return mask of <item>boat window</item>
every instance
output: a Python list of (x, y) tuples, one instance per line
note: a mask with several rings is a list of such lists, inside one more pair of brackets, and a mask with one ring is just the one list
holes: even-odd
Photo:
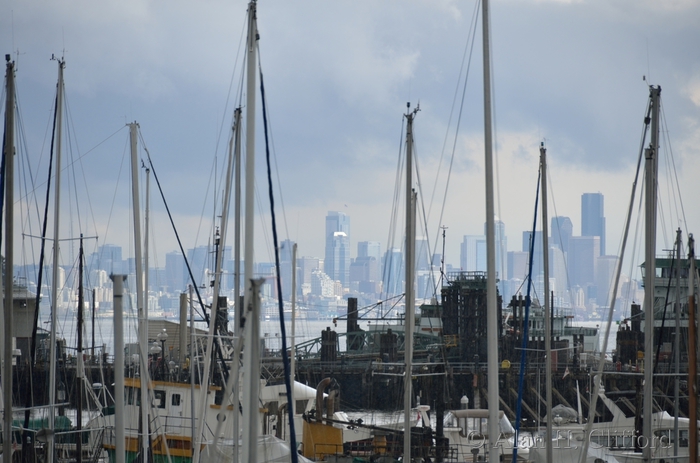
[(134, 392), (134, 388), (130, 387), (126, 387), (125, 390), (125, 403), (129, 405), (133, 405), (134, 395), (133, 390)]
[(303, 413), (306, 411), (309, 400), (307, 399), (304, 399), (300, 400), (296, 400), (295, 412), (298, 413)]
[(181, 399), (180, 394), (173, 394), (171, 400), (171, 405), (174, 406), (178, 406), (180, 405), (180, 401)]
[(679, 447), (688, 447), (689, 445), (689, 430), (679, 430)]
[(165, 391), (159, 390), (155, 390), (154, 393), (154, 406), (161, 409), (165, 408), (165, 403), (166, 395)]

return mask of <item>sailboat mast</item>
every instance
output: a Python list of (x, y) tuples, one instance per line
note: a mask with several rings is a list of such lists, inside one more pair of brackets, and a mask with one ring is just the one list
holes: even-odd
[[(487, 273), (487, 338), (489, 343), (495, 343), (498, 339), (498, 317), (496, 277), (495, 240), (495, 220), (493, 156), (492, 119), (490, 38), (489, 25), (490, 17), (489, 0), (482, 0), (483, 63), (484, 111), (485, 163), (486, 215)], [(487, 365), (488, 385), (488, 405), (489, 413), (488, 430), (490, 443), (488, 450), (490, 455), (499, 436), (498, 416), (499, 406), (498, 359), (498, 348), (489, 348), (488, 353)]]
[(552, 437), (552, 366), (552, 359), (551, 340), (552, 320), (551, 316), (552, 308), (550, 303), (549, 272), (548, 220), (547, 199), (547, 176), (546, 149), (543, 142), (540, 147), (540, 157), (542, 176), (542, 234), (543, 258), (544, 280), (544, 305), (545, 345), (546, 361), (545, 365), (546, 399), (547, 417), (545, 441), (546, 459), (547, 462), (553, 462)]
[(147, 359), (148, 351), (147, 339), (148, 335), (147, 314), (145, 310), (143, 280), (141, 227), (140, 212), (140, 201), (138, 175), (137, 138), (138, 124), (134, 122), (129, 124), (130, 134), (132, 201), (134, 231), (135, 259), (135, 286), (134, 290), (136, 294), (138, 315), (138, 332), (140, 352), (140, 368), (141, 426), (142, 430), (141, 451), (145, 462), (148, 455), (149, 444), (148, 425), (148, 393), (147, 389), (148, 365)]
[(689, 269), (688, 288), (688, 316), (689, 322), (688, 341), (689, 359), (688, 378), (689, 404), (689, 463), (697, 463), (698, 444), (697, 405), (696, 381), (697, 375), (696, 317), (695, 298), (695, 284), (696, 268), (694, 248), (694, 240), (691, 234), (688, 240), (689, 253), (688, 258)]
[[(124, 347), (123, 310), (123, 290), (125, 275), (109, 275), (113, 283), (113, 294), (114, 343), (115, 358), (114, 363), (115, 367), (114, 371), (115, 383), (115, 397), (119, 398), (124, 397), (125, 388), (124, 373), (125, 358)], [(125, 425), (124, 400), (115, 400), (115, 463), (125, 463), (126, 444), (125, 437)]]
[(6, 58), (6, 104), (4, 136), (5, 178), (5, 261), (6, 269), (4, 281), (4, 329), (2, 381), (4, 418), (3, 423), (3, 455), (11, 455), (12, 449), (11, 437), (12, 419), (12, 360), (13, 288), (13, 224), (14, 182), (13, 178), (14, 168), (14, 119), (15, 97), (14, 64), (7, 53)]
[[(234, 269), (233, 273), (234, 279), (234, 335), (239, 338), (243, 335), (240, 324), (241, 323), (242, 307), (240, 293), (240, 260), (241, 226), (240, 222), (241, 214), (241, 120), (242, 112), (240, 107), (235, 109), (234, 120), (235, 131), (234, 136), (234, 172), (235, 176), (234, 213)], [(235, 383), (233, 403), (234, 407), (238, 407), (240, 399), (240, 382), (238, 377), (240, 372), (241, 343), (236, 339), (234, 347), (234, 358), (231, 374)], [(238, 463), (239, 459), (238, 446), (240, 432), (240, 413), (233, 413), (233, 420), (234, 440), (236, 447), (232, 458), (233, 463)]]
[[(49, 405), (48, 426), (50, 431), (54, 430), (56, 382), (56, 338), (59, 282), (59, 235), (60, 213), (61, 163), (62, 139), (62, 121), (64, 86), (64, 78), (63, 73), (66, 63), (62, 60), (58, 60), (58, 72), (56, 118), (56, 136), (55, 169), (54, 216), (53, 245), (53, 257), (51, 291), (51, 300), (52, 304), (51, 317), (49, 373)], [(53, 462), (54, 446), (54, 433), (49, 431), (47, 458), (49, 462)]]
[(680, 290), (681, 278), (680, 274), (681, 262), (682, 233), (680, 228), (678, 228), (676, 242), (676, 288), (675, 319), (674, 354), (675, 371), (674, 388), (674, 428), (673, 432), (674, 438), (674, 455), (678, 455), (679, 447), (679, 416), (680, 374), (680, 326), (681, 292)]
[[(234, 115), (233, 133), (229, 145), (225, 184), (225, 189), (221, 214), (220, 230), (217, 237), (212, 305), (211, 310), (211, 322), (209, 328), (209, 335), (207, 339), (207, 353), (213, 353), (213, 342), (219, 328), (219, 297), (221, 285), (223, 254), (226, 241), (226, 231), (228, 227), (228, 215), (230, 203), (231, 188), (234, 165), (234, 144), (240, 124), (240, 113), (237, 109)], [(204, 423), (207, 388), (202, 386), (199, 421), (202, 426)], [(220, 420), (217, 424), (212, 447), (217, 447), (220, 432), (224, 424)], [(212, 355), (208, 354), (205, 363), (203, 378), (209, 378), (210, 364)], [(238, 378), (229, 377), (227, 383), (233, 380), (234, 384), (238, 384)], [(238, 395), (233, 402), (235, 408), (238, 403)], [(230, 391), (227, 384), (226, 391)], [(198, 461), (197, 454), (194, 459)], [(239, 414), (234, 412), (234, 416)]]
[(78, 385), (77, 396), (77, 402), (76, 425), (78, 431), (76, 443), (76, 453), (77, 463), (82, 463), (82, 412), (83, 408), (82, 397), (82, 390), (84, 373), (83, 354), (83, 327), (84, 319), (83, 270), (84, 272), (83, 261), (84, 252), (83, 245), (83, 236), (81, 233), (80, 237), (79, 260), (78, 302), (77, 315), (77, 381)]
[(257, 462), (258, 416), (259, 390), (260, 385), (259, 342), (260, 316), (258, 310), (260, 305), (256, 303), (257, 290), (253, 281), (255, 198), (255, 123), (256, 53), (258, 36), (256, 18), (256, 1), (249, 2), (248, 20), (247, 57), (246, 69), (247, 73), (246, 108), (246, 150), (245, 243), (244, 257), (245, 273), (245, 292), (243, 308), (245, 315), (245, 335), (247, 340), (244, 355), (245, 378), (248, 383), (244, 391), (243, 448), (243, 462)]
[[(655, 258), (656, 230), (656, 197), (657, 191), (656, 176), (658, 164), (658, 156), (660, 87), (650, 86), (651, 112), (651, 144), (645, 151), (645, 201), (646, 205), (645, 216), (645, 270), (644, 283), (645, 291), (644, 306), (645, 322), (644, 326), (645, 334), (643, 419), (643, 434), (648, 443), (652, 443), (653, 372), (654, 310)], [(643, 450), (644, 462), (651, 462), (651, 445), (646, 445)]]
[[(404, 461), (411, 461), (411, 416), (413, 340), (415, 317), (414, 275), (415, 261), (415, 202), (416, 194), (412, 187), (413, 143), (413, 123), (418, 107), (414, 111), (407, 114), (406, 151), (406, 210), (405, 263), (405, 328), (404, 342), (405, 362), (404, 385)], [(410, 103), (406, 106), (410, 108)]]

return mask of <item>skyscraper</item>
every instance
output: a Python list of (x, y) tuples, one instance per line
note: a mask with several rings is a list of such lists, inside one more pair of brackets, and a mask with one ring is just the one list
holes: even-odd
[[(495, 228), (495, 235), (494, 239), (495, 247), (495, 262), (497, 274), (497, 278), (500, 280), (505, 280), (507, 272), (506, 260), (507, 252), (507, 238), (505, 232), (505, 224), (496, 216), (494, 224)], [(484, 227), (484, 235), (486, 235), (487, 224), (485, 222)]]
[(465, 235), (460, 246), (460, 266), (462, 271), (480, 271), (485, 272), (487, 269), (487, 261), (486, 238), (482, 235)]
[(571, 219), (565, 216), (557, 216), (551, 218), (551, 245), (559, 248), (563, 253), (568, 253), (569, 247), (569, 241), (573, 234), (573, 225)]
[(570, 281), (571, 285), (577, 285), (585, 288), (590, 285), (595, 285), (596, 281), (596, 277), (597, 259), (600, 254), (600, 241), (598, 236), (582, 236), (580, 237), (572, 237), (570, 242), (569, 257), (568, 261)]
[(279, 253), (280, 265), (280, 274), (283, 300), (291, 300), (292, 288), (292, 276), (299, 266), (292, 268), (293, 249), (295, 242), (288, 239), (281, 241)]
[(358, 243), (358, 252), (357, 257), (374, 257), (377, 261), (381, 261), (381, 250), (380, 243), (376, 241), (363, 241)]
[(581, 198), (581, 236), (596, 236), (600, 237), (600, 255), (606, 255), (605, 240), (605, 228), (604, 205), (604, 198), (602, 193), (584, 193)]
[(326, 220), (326, 234), (324, 268), (325, 273), (333, 280), (339, 280), (344, 287), (349, 287), (350, 246), (349, 238), (350, 232), (350, 221), (349, 216), (341, 212), (329, 211)]

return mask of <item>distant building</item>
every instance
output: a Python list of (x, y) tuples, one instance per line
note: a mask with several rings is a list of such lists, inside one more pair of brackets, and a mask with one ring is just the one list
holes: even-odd
[[(495, 248), (495, 261), (497, 276), (498, 280), (504, 280), (506, 276), (507, 262), (506, 264), (507, 242), (507, 238), (505, 232), (505, 223), (496, 217), (494, 222), (495, 232), (494, 240)], [(484, 235), (486, 235), (486, 222), (484, 225)]]
[(486, 239), (484, 235), (465, 235), (460, 246), (460, 266), (463, 271), (487, 271), (487, 260)]
[(183, 291), (186, 289), (187, 283), (184, 258), (182, 253), (178, 251), (173, 251), (166, 254), (165, 270), (166, 276), (166, 284), (168, 287), (169, 292), (173, 293)]
[(512, 251), (507, 253), (507, 275), (508, 279), (518, 279), (521, 281), (526, 278), (528, 271), (528, 253), (520, 251)]
[(393, 248), (386, 251), (383, 262), (382, 271), (382, 278), (384, 293), (389, 297), (403, 293), (403, 283), (405, 274), (403, 258), (403, 254), (401, 250), (397, 248)]
[(331, 279), (340, 281), (344, 288), (349, 286), (350, 246), (350, 219), (345, 213), (339, 212), (329, 211), (326, 217), (325, 252), (324, 267), (324, 271)]
[(598, 236), (600, 239), (600, 246), (599, 255), (606, 255), (605, 240), (605, 235), (606, 221), (604, 215), (604, 196), (600, 193), (584, 193), (581, 198), (581, 236)]
[(429, 243), (427, 239), (423, 237), (417, 237), (415, 245), (415, 270), (429, 270), (431, 267), (431, 256), (429, 247)]
[(596, 277), (597, 289), (597, 304), (602, 307), (610, 307), (612, 293), (615, 274), (619, 259), (617, 256), (604, 255), (597, 258), (597, 273)]
[(375, 241), (363, 241), (357, 243), (358, 249), (357, 257), (374, 257), (379, 263), (381, 260), (381, 247), (379, 242)]
[[(288, 239), (281, 241), (279, 252), (281, 285), (282, 289), (282, 299), (290, 302), (292, 293), (292, 273), (298, 269), (298, 262), (295, 269), (292, 268), (293, 247), (296, 243)], [(298, 288), (300, 283), (296, 281)]]
[[(596, 284), (596, 277), (597, 259), (600, 254), (600, 238), (596, 236), (571, 237), (568, 263), (570, 282), (573, 287), (577, 285), (583, 288), (587, 288)], [(590, 298), (593, 294), (588, 289), (586, 296)]]
[(573, 235), (573, 225), (571, 220), (569, 217), (561, 216), (551, 217), (551, 224), (550, 228), (551, 237), (550, 244), (559, 248), (564, 254), (568, 253), (570, 239)]
[[(543, 254), (542, 247), (543, 243), (541, 230), (536, 230), (534, 237), (534, 249), (532, 255), (532, 270), (533, 276), (537, 276), (544, 272), (543, 265)], [(522, 234), (522, 251), (530, 254), (530, 245), (532, 237), (532, 231), (524, 231)]]

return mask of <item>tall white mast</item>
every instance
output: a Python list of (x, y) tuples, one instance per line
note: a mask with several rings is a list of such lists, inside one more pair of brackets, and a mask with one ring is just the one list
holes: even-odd
[[(234, 165), (235, 147), (240, 127), (240, 111), (236, 110), (234, 116), (233, 134), (230, 140), (225, 183), (225, 189), (221, 214), (221, 227), (217, 242), (215, 265), (214, 286), (209, 333), (206, 353), (213, 352), (213, 343), (218, 323), (218, 302), (221, 285), (223, 254), (226, 241), (226, 232), (228, 225), (228, 215), (230, 203), (231, 189)], [(200, 402), (200, 424), (204, 423), (207, 387), (202, 387), (202, 398)], [(214, 435), (213, 446), (215, 449), (219, 440), (219, 435), (225, 423), (218, 421)], [(238, 384), (238, 378), (230, 374), (225, 389), (227, 395), (229, 393), (231, 384)], [(211, 355), (207, 355), (203, 378), (209, 378)], [(238, 396), (233, 400), (234, 416), (237, 416)], [(234, 436), (237, 441), (238, 436), (236, 432)], [(234, 433), (239, 428), (234, 426)], [(234, 363), (237, 359), (234, 352)], [(238, 452), (233, 452), (236, 457)], [(238, 368), (232, 368), (237, 372)]]
[[(242, 342), (238, 338), (242, 337), (240, 322), (242, 306), (240, 296), (240, 238), (241, 178), (241, 107), (235, 109), (234, 163), (235, 183), (234, 206), (234, 267), (234, 334), (237, 338), (235, 341), (231, 375), (235, 385), (234, 389), (233, 404), (234, 409), (238, 409), (240, 401), (240, 358)], [(236, 412), (233, 415), (233, 433), (235, 449), (233, 453), (233, 463), (238, 463), (239, 457), (238, 448), (240, 432), (240, 413)]]
[[(489, 0), (482, 0), (483, 61), (484, 111), (485, 157), (486, 211), (487, 274), (487, 338), (489, 343), (496, 343), (498, 339), (498, 317), (496, 277), (495, 240), (495, 218), (494, 191), (492, 121), (490, 40), (489, 25), (490, 17)], [(498, 359), (498, 347), (488, 349), (487, 373), (488, 377), (488, 405), (489, 413), (488, 430), (490, 443), (488, 450), (490, 455), (499, 436), (498, 416), (499, 406)]]
[[(114, 372), (115, 380), (115, 397), (124, 397), (125, 386), (124, 381), (124, 341), (123, 318), (123, 283), (126, 275), (110, 275), (113, 282), (114, 326), (114, 330), (115, 368)], [(115, 400), (115, 463), (125, 463), (125, 454), (126, 450), (125, 433), (124, 404), (124, 400)]]
[(4, 416), (3, 421), (3, 455), (11, 455), (12, 451), (11, 437), (12, 433), (12, 375), (12, 356), (13, 292), (13, 236), (14, 170), (14, 121), (15, 99), (14, 62), (10, 61), (9, 53), (6, 57), (6, 99), (5, 126), (4, 130), (5, 138), (4, 150), (5, 162), (5, 258), (6, 270), (4, 282), (4, 315), (3, 319), (4, 325), (2, 332), (4, 337), (2, 345), (3, 351), (2, 379)]
[[(62, 120), (64, 87), (63, 72), (66, 63), (62, 60), (58, 60), (59, 69), (57, 89), (56, 122), (55, 178), (54, 209), (53, 254), (51, 298), (52, 303), (51, 318), (49, 376), (49, 407), (48, 426), (50, 431), (54, 430), (56, 382), (56, 338), (59, 279), (59, 239), (60, 205), (61, 171), (62, 131)], [(48, 432), (47, 457), (52, 463), (54, 454), (54, 432)], [(13, 289), (10, 285), (10, 295)]]
[[(660, 87), (650, 86), (651, 110), (651, 144), (645, 151), (645, 200), (646, 204), (645, 217), (645, 272), (644, 281), (645, 289), (644, 306), (645, 322), (644, 327), (645, 333), (643, 420), (643, 434), (649, 443), (652, 443), (653, 371), (654, 290), (655, 278), (656, 208), (657, 187), (656, 178), (658, 163), (659, 117)], [(651, 462), (651, 445), (646, 445), (643, 450), (644, 461)]]
[[(415, 257), (415, 192), (412, 188), (413, 140), (413, 120), (419, 108), (417, 107), (414, 111), (406, 114), (407, 121), (406, 144), (406, 206), (405, 269), (405, 314), (404, 341), (405, 362), (404, 385), (404, 461), (410, 461), (411, 449), (411, 415), (412, 379), (413, 340), (415, 317), (414, 279)], [(410, 103), (406, 106), (410, 107)]]
[(543, 142), (540, 148), (540, 157), (542, 177), (542, 225), (544, 284), (544, 301), (545, 345), (546, 361), (545, 365), (546, 375), (546, 401), (547, 417), (545, 441), (546, 462), (553, 463), (552, 434), (552, 370), (551, 339), (552, 335), (551, 316), (552, 308), (550, 302), (549, 273), (548, 219), (547, 202), (547, 182), (546, 149)]
[(296, 307), (297, 263), (297, 243), (294, 243), (292, 247), (292, 270), (291, 281), (292, 285), (291, 294), (291, 308), (292, 312), (291, 317), (291, 332), (290, 355), (290, 368), (292, 385), (288, 409), (293, 418), (295, 413), (294, 384), (295, 380), (296, 356), (296, 325)]
[(135, 122), (128, 124), (130, 132), (131, 171), (133, 220), (134, 228), (135, 262), (135, 286), (132, 290), (136, 293), (138, 316), (138, 331), (140, 354), (140, 372), (141, 422), (142, 431), (141, 450), (144, 459), (148, 456), (149, 444), (148, 421), (149, 404), (148, 395), (148, 338), (147, 315), (144, 303), (144, 296), (142, 258), (142, 247), (140, 209), (140, 201), (138, 175), (138, 155), (137, 150), (138, 124)]
[(256, 54), (258, 37), (256, 19), (256, 1), (249, 2), (247, 51), (246, 132), (246, 150), (245, 243), (244, 261), (245, 269), (245, 296), (242, 310), (245, 315), (245, 334), (247, 342), (244, 353), (244, 366), (247, 385), (244, 392), (243, 449), (243, 462), (257, 462), (258, 415), (260, 367), (259, 360), (259, 317), (258, 306), (255, 302), (257, 291), (253, 284), (255, 197), (254, 181), (255, 177), (255, 124)]

